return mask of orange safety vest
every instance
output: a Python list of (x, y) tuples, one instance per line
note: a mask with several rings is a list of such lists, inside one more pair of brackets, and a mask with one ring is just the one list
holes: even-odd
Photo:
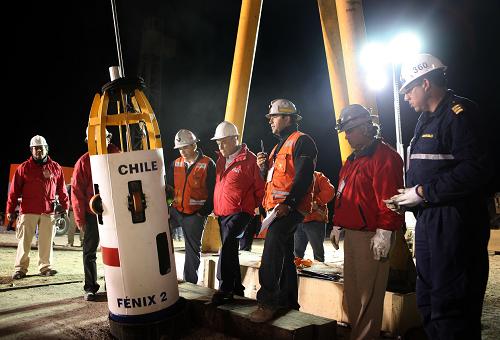
[(194, 214), (203, 207), (208, 197), (208, 191), (206, 185), (208, 166), (210, 162), (210, 158), (206, 156), (201, 156), (190, 168), (189, 173), (186, 173), (186, 168), (184, 158), (182, 157), (177, 158), (174, 163), (174, 201), (172, 205), (179, 211), (188, 214)]
[[(274, 153), (278, 145), (275, 146), (269, 156), (269, 169), (274, 168), (271, 180), (266, 181), (265, 192), (263, 200), (263, 206), (267, 212), (280, 203), (284, 202), (291, 190), (295, 174), (294, 162), (293, 155), (294, 147), (299, 137), (305, 135), (303, 132), (295, 131), (286, 140), (276, 155), (275, 159), (273, 160)], [(314, 182), (314, 180), (308, 191), (296, 208), (300, 212), (305, 215), (311, 212), (312, 206), (312, 193)]]
[(327, 203), (334, 198), (335, 190), (334, 186), (330, 182), (328, 178), (321, 172), (314, 171), (314, 178), (313, 201), (317, 205), (317, 209), (312, 211), (312, 212), (304, 217), (303, 223), (309, 222), (311, 221), (328, 222), (328, 210)]

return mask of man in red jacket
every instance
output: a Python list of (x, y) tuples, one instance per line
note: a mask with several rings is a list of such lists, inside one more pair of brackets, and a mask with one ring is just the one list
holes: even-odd
[(212, 302), (216, 304), (222, 304), (233, 299), (233, 294), (244, 296), (244, 287), (241, 283), (241, 277), (238, 253), (239, 240), (243, 235), (245, 228), (254, 215), (255, 208), (259, 206), (264, 194), (264, 182), (257, 167), (255, 154), (250, 151), (245, 144), (239, 145), (237, 126), (225, 120), (217, 126), (213, 139), (218, 143), (219, 155), (216, 165), (216, 181), (214, 195), (214, 213), (218, 216), (221, 228), (221, 234), (222, 244), (218, 263), (217, 276), (219, 283), (219, 290), (212, 296)]
[[(85, 282), (84, 285), (84, 299), (87, 301), (95, 301), (97, 292), (101, 286), (97, 282), (96, 252), (99, 244), (99, 237), (97, 219), (90, 209), (89, 202), (94, 194), (89, 153), (87, 152), (78, 159), (75, 165), (73, 172), (71, 186), (71, 199), (75, 222), (80, 231), (85, 233), (83, 241), (83, 261)], [(120, 152), (119, 148), (111, 143), (112, 134), (106, 130), (106, 137), (108, 153), (115, 153)], [(86, 136), (85, 142), (89, 142)]]
[(37, 226), (39, 230), (38, 238), (39, 270), (42, 276), (52, 276), (58, 272), (51, 268), (53, 253), (52, 243), (55, 235), (54, 220), (54, 207), (53, 202), (57, 194), (63, 210), (68, 211), (68, 200), (62, 168), (48, 156), (48, 145), (44, 137), (37, 135), (30, 140), (31, 157), (17, 168), (13, 178), (8, 197), (7, 206), (7, 217), (9, 221), (14, 220), (16, 207), (18, 203), (18, 198), (22, 197), (16, 234), (19, 241), (17, 251), (15, 266), (15, 272), (11, 278), (16, 279), (25, 278), (29, 265), (29, 254), (33, 237)]
[(304, 217), (303, 222), (298, 224), (294, 236), (294, 252), (295, 256), (302, 259), (309, 241), (313, 250), (314, 260), (324, 262), (324, 248), (323, 244), (326, 232), (326, 224), (328, 221), (328, 212), (327, 203), (334, 199), (335, 189), (328, 178), (321, 172), (315, 171), (314, 176), (313, 198), (312, 205), (312, 212)]
[(395, 150), (377, 138), (378, 128), (373, 124), (368, 110), (359, 104), (346, 106), (342, 111), (336, 128), (340, 132), (345, 131), (347, 139), (354, 151), (347, 159), (340, 171), (338, 187), (334, 207), (333, 231), (331, 236), (333, 244), (338, 246), (338, 228), (345, 228), (344, 253), (344, 295), (348, 318), (351, 325), (351, 339), (379, 339), (382, 319), (383, 305), (389, 270), (388, 256), (393, 232), (399, 229), (403, 222), (403, 217), (387, 208), (383, 200), (392, 197), (403, 184), (403, 161)]

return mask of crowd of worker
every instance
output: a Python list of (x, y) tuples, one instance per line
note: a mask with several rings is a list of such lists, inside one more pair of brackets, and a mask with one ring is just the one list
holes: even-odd
[[(197, 284), (202, 236), (209, 214), (215, 215), (220, 225), (221, 244), (217, 269), (219, 286), (211, 302), (218, 305), (232, 301), (235, 295), (244, 296), (238, 253), (239, 249), (248, 250), (262, 220), (267, 216), (268, 222), (259, 272), (258, 308), (249, 316), (253, 322), (266, 322), (291, 309), (299, 310), (296, 258), (302, 258), (309, 241), (316, 261), (325, 261), (323, 244), (329, 219), (327, 204), (333, 199), (333, 216), (330, 240), (337, 250), (343, 233), (344, 243), (344, 305), (351, 328), (350, 339), (378, 339), (381, 328), (384, 298), (389, 272), (389, 258), (396, 232), (404, 225), (404, 211), (412, 211), (417, 218), (415, 247), (417, 271), (417, 303), (427, 335), (432, 339), (480, 339), (482, 306), (488, 274), (487, 244), (489, 237), (487, 205), (487, 185), (492, 173), (482, 138), (479, 113), (474, 103), (447, 90), (445, 66), (438, 58), (428, 54), (421, 54), (403, 64), (401, 95), (420, 114), (409, 149), (405, 182), (404, 162), (400, 155), (380, 138), (379, 130), (368, 109), (359, 104), (351, 104), (342, 109), (335, 129), (344, 134), (353, 151), (340, 170), (337, 188), (316, 167), (318, 153), (314, 139), (298, 129), (303, 115), (289, 99), (272, 100), (266, 116), (273, 134), (278, 140), (272, 151), (253, 153), (241, 140), (237, 127), (226, 120), (216, 127), (213, 138), (219, 149), (215, 162), (198, 147), (199, 140), (192, 131), (180, 129), (175, 136), (174, 147), (180, 154), (167, 171), (166, 185), (172, 235), (182, 229), (185, 245), (184, 280)], [(51, 203), (57, 193), (62, 208), (68, 211), (68, 198), (61, 167), (48, 156), (48, 144), (42, 136), (34, 136), (30, 143), (32, 156), (17, 169), (10, 189), (7, 210), (8, 218), (13, 220), (18, 198), (23, 196), (16, 233), (19, 240), (13, 279), (23, 279), (28, 271), (29, 251), (35, 228), (39, 228), (39, 272), (48, 277), (57, 273), (52, 267), (52, 250), (54, 213)], [(85, 232), (83, 247), (85, 300), (94, 300), (97, 290), (96, 251), (99, 241), (97, 222), (88, 205), (93, 192), (89, 153), (85, 153), (76, 163), (71, 183), (71, 201), (76, 227)], [(108, 152), (119, 152), (107, 132)]]

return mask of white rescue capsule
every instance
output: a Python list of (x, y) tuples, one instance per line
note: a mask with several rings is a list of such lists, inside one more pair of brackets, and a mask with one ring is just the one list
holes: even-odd
[[(169, 218), (165, 190), (165, 170), (159, 128), (152, 109), (142, 90), (144, 84), (141, 78), (122, 78), (118, 77), (103, 87), (103, 95), (96, 94), (91, 110), (88, 129), (88, 142), (95, 196), (91, 203), (93, 210), (97, 213), (101, 248), (104, 266), (110, 318), (113, 332), (113, 321), (122, 324), (142, 324), (160, 321), (173, 314), (179, 307), (179, 293), (176, 274), (174, 251), (168, 222)], [(108, 154), (106, 140), (106, 126), (118, 126), (122, 152)], [(141, 150), (134, 150), (134, 140), (138, 138)], [(108, 108), (114, 108), (118, 111), (108, 115)], [(108, 106), (108, 102), (114, 103)]]

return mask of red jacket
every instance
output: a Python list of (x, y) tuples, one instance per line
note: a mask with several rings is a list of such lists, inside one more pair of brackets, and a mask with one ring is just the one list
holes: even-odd
[(339, 183), (335, 200), (333, 224), (339, 226), (350, 229), (374, 231), (378, 228), (389, 230), (398, 230), (404, 221), (404, 217), (388, 209), (383, 201), (398, 193), (397, 189), (403, 187), (403, 161), (396, 151), (380, 140), (375, 140), (373, 143), (356, 155), (351, 154), (341, 169), (339, 177)]
[[(74, 167), (71, 183), (71, 200), (74, 213), (74, 217), (76, 225), (79, 226), (86, 224), (86, 213), (93, 214), (90, 209), (89, 204), (90, 199), (92, 198), (94, 194), (91, 170), (90, 157), (88, 152), (87, 152), (79, 158)], [(108, 153), (116, 153), (121, 150), (113, 144), (108, 144)]]
[(304, 217), (303, 223), (313, 221), (328, 222), (328, 212), (327, 203), (331, 201), (334, 198), (335, 190), (334, 186), (331, 184), (329, 179), (321, 172), (315, 171), (314, 174), (313, 202), (312, 212)]
[(59, 164), (47, 156), (47, 162), (44, 164), (37, 164), (31, 157), (19, 166), (15, 172), (9, 192), (7, 204), (7, 213), (14, 213), (18, 202), (18, 198), (22, 196), (22, 200), (19, 213), (22, 214), (48, 214), (53, 213), (53, 201), (57, 193), (60, 203), (65, 211), (68, 209), (68, 200), (63, 171)]
[(218, 216), (226, 216), (237, 213), (245, 212), (253, 216), (255, 208), (259, 206), (264, 194), (264, 181), (260, 175), (260, 171), (257, 165), (255, 154), (250, 151), (244, 143), (239, 153), (227, 169), (225, 169), (226, 159), (220, 153), (216, 165), (216, 181), (214, 193), (214, 213)]

